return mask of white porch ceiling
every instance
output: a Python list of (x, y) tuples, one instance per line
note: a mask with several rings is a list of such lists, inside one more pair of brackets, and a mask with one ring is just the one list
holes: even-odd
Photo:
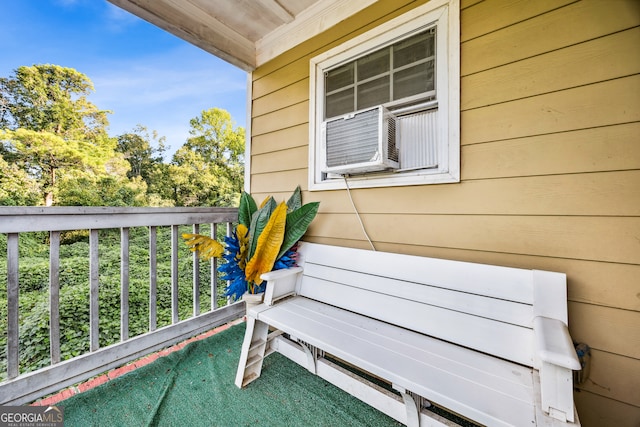
[(324, 31), (375, 2), (377, 0), (107, 0), (112, 3), (153, 24), (249, 72), (298, 44)]

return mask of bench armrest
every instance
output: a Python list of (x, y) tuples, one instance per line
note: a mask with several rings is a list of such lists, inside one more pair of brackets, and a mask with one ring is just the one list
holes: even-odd
[(264, 303), (267, 305), (272, 305), (276, 301), (287, 296), (295, 294), (297, 278), (303, 270), (301, 267), (292, 267), (285, 269), (272, 271), (263, 274), (259, 277), (267, 282), (264, 298)]
[(548, 363), (573, 370), (580, 370), (581, 366), (579, 361), (570, 335), (567, 326), (560, 320), (539, 316), (534, 319), (534, 330), (538, 356), (541, 362)]

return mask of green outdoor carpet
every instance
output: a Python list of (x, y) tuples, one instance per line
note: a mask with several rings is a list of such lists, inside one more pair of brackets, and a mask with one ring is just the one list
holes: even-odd
[(65, 426), (119, 426), (186, 426), (190, 427), (205, 426), (336, 426), (401, 426), (397, 422), (316, 376), (277, 353), (266, 357), (261, 377), (241, 391), (234, 382), (245, 326), (240, 324), (201, 341), (190, 343), (183, 349), (84, 393), (72, 397), (59, 404), (64, 408)]

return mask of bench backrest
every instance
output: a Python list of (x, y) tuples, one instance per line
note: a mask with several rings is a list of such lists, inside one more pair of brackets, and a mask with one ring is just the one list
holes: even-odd
[(299, 264), (305, 270), (296, 286), (300, 295), (399, 326), (535, 368), (537, 363), (534, 357), (533, 319), (537, 316), (545, 316), (567, 322), (566, 293), (566, 279), (565, 274), (455, 261), (308, 243), (301, 243), (299, 249), (300, 257)]

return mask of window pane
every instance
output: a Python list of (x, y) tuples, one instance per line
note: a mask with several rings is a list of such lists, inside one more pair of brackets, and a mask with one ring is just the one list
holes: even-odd
[[(435, 87), (434, 75), (435, 59), (435, 27), (416, 35), (342, 65), (325, 73), (325, 119), (345, 114), (362, 109), (433, 91)], [(392, 93), (389, 86), (393, 85)]]
[(347, 89), (327, 96), (326, 99), (325, 118), (328, 118), (349, 113), (354, 111), (354, 91), (352, 87)]
[(389, 76), (385, 76), (358, 86), (357, 93), (358, 98), (357, 109), (361, 109), (385, 103), (390, 100), (389, 85)]
[(434, 90), (434, 61), (432, 60), (394, 73), (393, 84), (394, 93), (393, 94), (394, 100), (400, 99), (425, 92)]
[(429, 32), (420, 34), (398, 43), (393, 46), (394, 62), (394, 68), (398, 68), (430, 57), (434, 55), (434, 44), (435, 34), (430, 29)]
[(353, 84), (354, 80), (354, 63), (350, 63), (330, 71), (326, 72), (325, 83), (326, 91), (331, 92), (349, 85)]
[(390, 53), (389, 47), (382, 50), (365, 56), (357, 60), (357, 71), (358, 81), (360, 81), (385, 73), (389, 71), (390, 63), (389, 59)]

